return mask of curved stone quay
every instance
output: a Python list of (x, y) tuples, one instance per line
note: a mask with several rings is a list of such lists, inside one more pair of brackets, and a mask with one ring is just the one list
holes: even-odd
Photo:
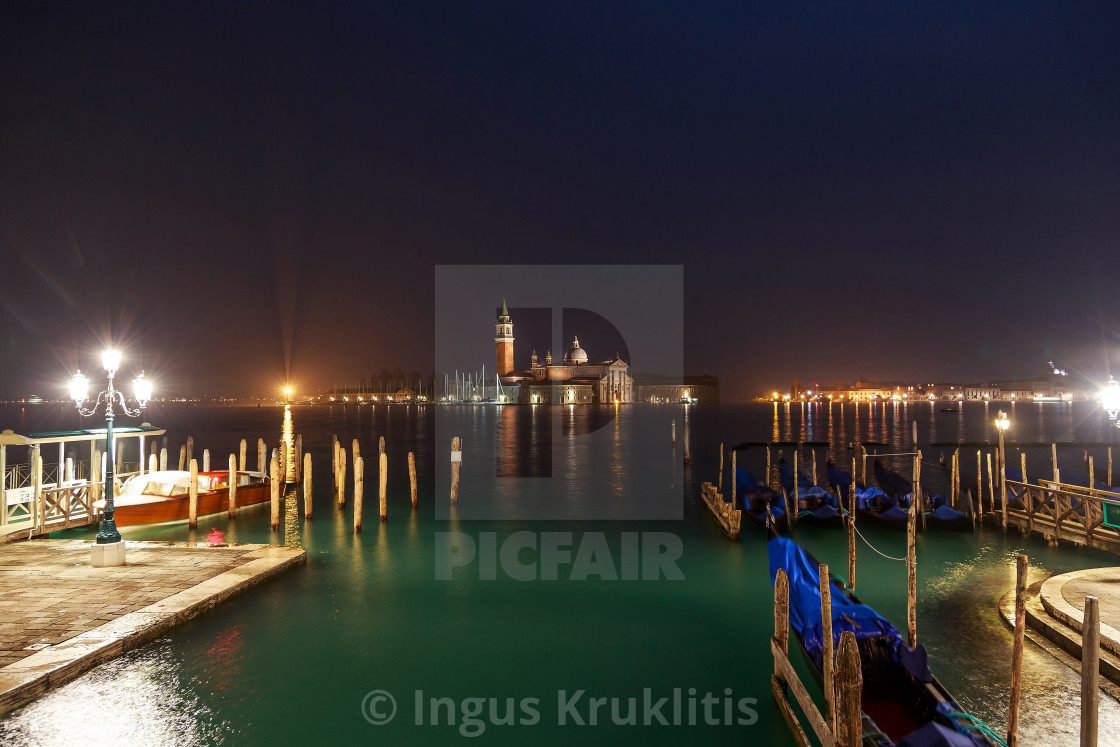
[[(1028, 587), (1026, 597), (1026, 618), (1031, 639), (1080, 672), (1082, 651), (1082, 626), (1086, 596), (1097, 597), (1100, 617), (1100, 661), (1101, 687), (1115, 697), (1120, 696), (1120, 594), (1120, 566), (1079, 570), (1054, 576)], [(1014, 626), (1015, 593), (1013, 589), (1000, 599), (1000, 613), (1007, 624)]]
[(48, 689), (66, 682), (87, 670), (158, 637), (172, 627), (203, 612), (278, 573), (304, 561), (306, 554), (303, 548), (252, 544), (217, 547), (175, 542), (127, 542), (127, 565), (95, 568), (90, 563), (90, 542), (82, 540), (34, 540), (5, 544), (0, 555), (0, 715), (26, 704)]

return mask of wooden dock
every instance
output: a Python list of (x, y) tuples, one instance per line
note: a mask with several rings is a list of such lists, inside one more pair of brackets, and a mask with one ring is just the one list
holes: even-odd
[[(1120, 492), (1110, 492), (1087, 487), (1043, 480), (1040, 485), (1006, 480), (1007, 495), (1006, 518), (1007, 525), (1017, 527), (1025, 534), (1037, 534), (1054, 543), (1065, 541), (1093, 547), (1120, 554), (1120, 527), (1111, 524), (1120, 524)], [(1001, 513), (991, 516), (997, 522), (1001, 520)]]
[(703, 482), (701, 493), (705, 504), (729, 539), (737, 541), (739, 538), (741, 522), (741, 510), (734, 507), (733, 503), (724, 501), (723, 496), (711, 482)]
[(97, 489), (92, 496), (88, 479), (56, 485), (43, 485), (36, 491), (31, 488), (7, 491), (7, 505), (1, 508), (4, 520), (0, 524), (0, 543), (46, 535), (53, 531), (95, 525), (102, 520), (103, 510), (95, 506)]

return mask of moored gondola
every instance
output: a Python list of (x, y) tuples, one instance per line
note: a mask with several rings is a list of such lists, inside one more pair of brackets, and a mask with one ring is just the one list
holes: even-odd
[[(986, 725), (965, 713), (929, 668), (926, 650), (920, 643), (911, 649), (889, 621), (861, 602), (838, 581), (831, 579), (831, 612), (834, 649), (843, 631), (851, 631), (857, 639), (862, 675), (863, 744), (867, 747), (988, 747), (1003, 745), (1003, 741)], [(803, 549), (787, 537), (773, 536), (769, 541), (769, 562), (772, 584), (779, 568), (784, 570), (789, 582), (789, 623), (812, 670), (818, 678), (822, 678), (823, 648), (819, 564)]]

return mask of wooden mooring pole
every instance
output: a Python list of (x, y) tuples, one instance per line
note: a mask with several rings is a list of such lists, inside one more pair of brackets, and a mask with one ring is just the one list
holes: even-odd
[(180, 449), (180, 453), (178, 466), (178, 470), (182, 471), (187, 468), (187, 463), (186, 458), (187, 450), (186, 445), (182, 445)]
[(236, 513), (236, 505), (237, 481), (238, 477), (237, 470), (237, 461), (235, 455), (231, 453), (228, 460), (229, 476), (228, 509), (228, 518), (233, 519)]
[[(774, 638), (778, 648), (782, 654), (788, 656), (789, 625), (788, 620), (789, 589), (787, 574), (783, 568), (779, 568), (775, 576), (774, 589), (775, 596), (774, 613)], [(774, 672), (774, 677), (781, 677), (781, 671), (776, 662)]]
[(310, 451), (303, 454), (303, 472), (302, 476), (304, 497), (304, 501), (305, 519), (313, 519), (313, 501), (312, 497), (313, 493), (312, 466)]
[(414, 508), (418, 505), (418, 495), (417, 476), (415, 456), (414, 452), (408, 452), (408, 464), (410, 483), (410, 489), (411, 503)]
[(1051, 448), (1053, 479), (1054, 483), (1060, 483), (1060, 473), (1057, 454), (1056, 443), (1052, 443)]
[(838, 653), (838, 671), (836, 679), (837, 717), (836, 742), (844, 747), (857, 747), (863, 743), (862, 702), (862, 674), (857, 642), (853, 631), (844, 631), (840, 638)]
[(198, 507), (198, 467), (197, 460), (191, 459), (189, 465), (189, 470), (190, 474), (189, 483), (189, 511), (188, 524), (190, 528), (196, 528), (198, 523), (197, 515)]
[(360, 533), (362, 528), (364, 484), (364, 459), (360, 456), (355, 456), (353, 467), (354, 477), (354, 505), (353, 528), (354, 533)]
[(246, 467), (247, 445), (246, 439), (242, 438), (239, 445), (239, 452), (238, 471), (245, 471)]
[(922, 493), (920, 488), (921, 468), (921, 452), (917, 451), (914, 458), (912, 502), (917, 505), (917, 510), (921, 517), (923, 532), (927, 527), (927, 520), (926, 513), (923, 509)]
[(832, 623), (831, 588), (828, 564), (819, 564), (819, 586), (821, 598), (822, 638), (822, 676), (825, 706), (825, 721), (834, 737), (836, 733), (835, 711), (834, 646)]
[(346, 452), (339, 444), (336, 454), (336, 478), (337, 494), (336, 498), (338, 509), (343, 509), (345, 505), (345, 494)]
[(1009, 747), (1015, 747), (1018, 743), (1018, 732), (1021, 690), (1022, 661), (1026, 620), (1025, 604), (1028, 564), (1027, 555), (1020, 554), (1017, 558), (1015, 610), (1015, 623), (1011, 667), (1011, 680), (1009, 701), (1007, 743)]
[(263, 473), (266, 468), (266, 460), (267, 454), (264, 438), (258, 438), (257, 449), (257, 471)]
[(382, 522), (387, 521), (387, 483), (388, 461), (387, 454), (383, 450), (379, 455), (379, 499), (380, 519)]
[(461, 440), (458, 436), (452, 438), (451, 451), (451, 502), (454, 503), (458, 501), (460, 478), (460, 471), (462, 460)]
[(848, 588), (854, 591), (856, 579), (856, 549), (855, 542), (856, 500), (857, 502), (854, 478), (850, 488), (850, 510), (847, 518), (848, 530)]
[(799, 491), (798, 486), (799, 478), (798, 453), (795, 447), (792, 454), (793, 476), (793, 480), (791, 492), (792, 494), (792, 508), (788, 518), (788, 524), (791, 529), (795, 526), (800, 508), (799, 507)]
[(676, 445), (676, 435), (675, 418), (671, 422), (671, 445), (674, 446)]
[(995, 489), (994, 476), (992, 464), (992, 456), (989, 452), (986, 457), (989, 491), (989, 512), (994, 515), (995, 509), (994, 501), (995, 499)]
[(767, 444), (766, 453), (766, 466), (765, 485), (769, 488), (771, 484), (771, 457), (770, 446), (771, 445)]
[(916, 501), (912, 501), (908, 514), (907, 525), (907, 617), (908, 645), (913, 649), (917, 644), (916, 593)]
[(976, 511), (983, 516), (983, 475), (981, 451), (979, 448), (976, 453), (977, 473)]
[(1099, 675), (1100, 633), (1099, 600), (1094, 596), (1086, 596), (1083, 620), (1082, 637), (1081, 720), (1081, 747), (1097, 747), (1098, 741)]
[[(279, 461), (277, 457), (272, 457), (270, 461), (270, 468), (269, 472), (270, 476), (271, 520), (271, 528), (276, 531), (279, 527), (280, 515), (280, 505), (281, 483), (282, 477), (279, 471)], [(259, 453), (264, 454), (263, 450)]]
[[(722, 495), (724, 460), (724, 445), (721, 441), (720, 446), (720, 455), (717, 489)], [(732, 477), (732, 483), (733, 485), (732, 490), (734, 493), (734, 482), (735, 478), (733, 470)]]

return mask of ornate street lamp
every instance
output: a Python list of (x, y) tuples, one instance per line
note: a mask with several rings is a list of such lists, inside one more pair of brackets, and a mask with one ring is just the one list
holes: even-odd
[(1120, 422), (1117, 418), (1120, 411), (1120, 383), (1110, 375), (1109, 381), (1101, 391), (1100, 396), (1102, 407), (1108, 414), (1110, 421), (1119, 428)]
[(114, 379), (121, 360), (120, 352), (108, 348), (102, 355), (102, 363), (108, 375), (107, 389), (98, 394), (89, 408), (83, 407), (88, 391), (88, 380), (79, 370), (70, 380), (70, 394), (82, 416), (93, 416), (102, 403), (105, 407), (106, 429), (106, 448), (107, 454), (105, 474), (106, 506), (101, 527), (95, 542), (100, 545), (121, 542), (121, 536), (115, 525), (114, 482), (115, 448), (113, 430), (115, 407), (119, 407), (123, 415), (137, 417), (152, 396), (152, 385), (150, 380), (145, 379), (143, 371), (133, 382), (135, 399), (139, 405), (134, 409), (129, 409), (123, 392), (114, 389)]

